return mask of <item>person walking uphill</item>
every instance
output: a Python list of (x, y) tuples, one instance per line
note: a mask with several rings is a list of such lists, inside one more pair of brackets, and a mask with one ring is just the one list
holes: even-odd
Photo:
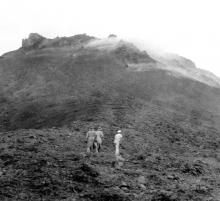
[(122, 137), (123, 137), (121, 133), (121, 130), (118, 130), (116, 135), (115, 136), (114, 140), (115, 148), (115, 155), (117, 159), (117, 156), (121, 155), (120, 154), (119, 148)]
[(96, 153), (100, 152), (102, 143), (102, 139), (104, 136), (103, 132), (101, 127), (100, 126), (96, 132), (96, 137), (94, 143), (95, 143)]
[(96, 132), (93, 127), (86, 133), (87, 147), (87, 153), (91, 153), (90, 152), (94, 145), (94, 143), (96, 136)]

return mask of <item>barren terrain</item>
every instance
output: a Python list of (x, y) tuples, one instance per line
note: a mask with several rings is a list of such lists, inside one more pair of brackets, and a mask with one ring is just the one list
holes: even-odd
[[(52, 39), (47, 39), (37, 34), (32, 34), (29, 38), (23, 41), (23, 45), (20, 49), (3, 55), (0, 59), (0, 187), (0, 200), (30, 200), (103, 201), (188, 201), (220, 201), (220, 90), (212, 76), (207, 78), (208, 82), (181, 75), (175, 76), (170, 72), (170, 68), (157, 68), (163, 63), (150, 56), (146, 51), (141, 51), (132, 44), (121, 41), (114, 41), (103, 45), (103, 41), (99, 42), (97, 47), (94, 42), (95, 38), (85, 35)], [(104, 132), (103, 146), (100, 154), (86, 154), (86, 148), (85, 135), (91, 125), (102, 127)], [(122, 167), (116, 167), (114, 154), (113, 139), (117, 129), (121, 129), (123, 134), (121, 153), (125, 160)], [(190, 60), (175, 58), (174, 64), (183, 67), (193, 68), (192, 72), (197, 71)], [(139, 70), (131, 70), (131, 66), (143, 66), (143, 63), (151, 68)], [(215, 83), (214, 87), (208, 83)]]

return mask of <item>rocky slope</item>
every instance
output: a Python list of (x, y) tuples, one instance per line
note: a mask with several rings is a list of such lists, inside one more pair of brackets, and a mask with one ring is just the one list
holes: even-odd
[[(147, 52), (139, 50), (136, 46), (112, 36), (107, 39), (98, 39), (84, 34), (71, 37), (48, 39), (38, 34), (31, 34), (28, 38), (23, 40), (21, 49), (4, 54), (0, 59), (0, 142), (0, 200), (137, 200), (211, 200), (215, 201), (220, 200), (220, 185), (219, 181), (220, 165), (220, 105), (220, 90), (218, 86), (218, 78), (211, 76), (204, 78), (204, 73), (193, 64), (190, 60), (177, 56), (171, 59), (154, 56)], [(85, 134), (90, 125), (102, 126), (105, 134), (102, 152), (98, 155), (93, 154), (89, 156), (85, 154)], [(115, 167), (114, 148), (112, 143), (115, 132), (120, 128), (123, 132), (122, 155), (125, 159), (124, 165), (120, 168)], [(195, 73), (200, 76), (190, 76)]]

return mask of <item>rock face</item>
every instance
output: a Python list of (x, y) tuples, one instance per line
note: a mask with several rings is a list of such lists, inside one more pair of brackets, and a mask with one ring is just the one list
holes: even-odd
[(37, 33), (31, 33), (27, 39), (23, 39), (22, 42), (22, 47), (24, 48), (37, 47), (45, 38), (39, 34)]
[(27, 39), (23, 39), (22, 42), (22, 48), (27, 49), (25, 50), (32, 48), (42, 48), (61, 47), (74, 46), (78, 45), (83, 44), (91, 40), (92, 39), (94, 39), (94, 37), (87, 36), (86, 34), (81, 34), (70, 37), (57, 37), (53, 39), (49, 39), (44, 37), (37, 33), (31, 33)]
[(113, 34), (111, 34), (107, 37), (110, 38), (117, 38), (117, 35)]

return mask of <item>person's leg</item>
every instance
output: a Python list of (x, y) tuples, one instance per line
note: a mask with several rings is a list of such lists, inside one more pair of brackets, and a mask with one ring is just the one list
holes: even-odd
[(97, 138), (98, 150), (99, 153), (101, 149), (101, 147), (102, 142), (101, 138)]
[(92, 149), (95, 150), (96, 150), (96, 142), (93, 142)]
[(98, 143), (98, 152), (102, 151), (101, 150), (101, 143)]
[(87, 144), (87, 153), (90, 153), (91, 149), (93, 145), (93, 140), (90, 138), (89, 137)]
[(94, 142), (95, 150), (96, 153), (98, 153), (98, 143), (96, 142)]
[(87, 153), (90, 153), (90, 146), (88, 142), (87, 147)]
[(119, 143), (116, 143), (115, 146), (116, 149), (115, 154), (117, 157), (119, 154)]

